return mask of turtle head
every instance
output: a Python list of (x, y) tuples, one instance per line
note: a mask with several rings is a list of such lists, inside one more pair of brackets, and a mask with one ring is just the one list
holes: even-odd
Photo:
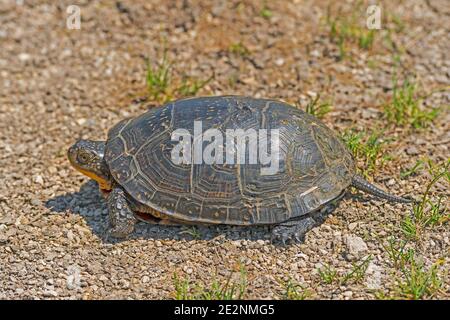
[(105, 141), (79, 140), (68, 149), (68, 158), (73, 167), (85, 175), (97, 181), (100, 187), (103, 191), (111, 190), (112, 180), (109, 169), (104, 159), (105, 147)]

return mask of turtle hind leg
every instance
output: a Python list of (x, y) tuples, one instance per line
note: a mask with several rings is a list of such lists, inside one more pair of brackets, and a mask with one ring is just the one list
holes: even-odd
[(119, 187), (115, 187), (110, 193), (107, 200), (109, 212), (109, 218), (111, 227), (107, 235), (117, 238), (123, 238), (127, 236), (132, 233), (137, 220), (126, 197), (126, 195), (123, 189)]
[(301, 219), (291, 220), (282, 223), (275, 226), (272, 230), (272, 242), (281, 241), (284, 245), (288, 242), (300, 242), (304, 240), (304, 237), (307, 232), (317, 225), (317, 222), (309, 216)]
[(327, 203), (324, 207), (305, 216), (283, 222), (273, 227), (272, 232), (272, 242), (276, 242), (280, 241), (284, 245), (290, 242), (301, 242), (304, 240), (306, 233), (315, 227), (323, 223), (328, 215), (330, 213), (334, 210), (336, 206), (336, 202), (332, 201), (334, 202)]

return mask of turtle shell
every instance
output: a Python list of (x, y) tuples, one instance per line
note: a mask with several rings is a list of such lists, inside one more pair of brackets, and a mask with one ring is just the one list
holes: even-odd
[[(274, 224), (312, 212), (340, 195), (350, 184), (355, 171), (355, 165), (352, 156), (340, 139), (318, 119), (285, 103), (278, 101), (235, 96), (182, 99), (151, 110), (135, 118), (123, 120), (110, 130), (106, 144), (105, 157), (113, 177), (133, 199), (176, 220), (205, 223), (242, 225), (265, 224)], [(278, 171), (273, 174), (263, 174), (261, 169), (269, 165), (250, 162), (250, 147), (244, 148), (247, 161), (243, 164), (217, 163), (210, 164), (200, 163), (175, 164), (170, 156), (177, 142), (172, 140), (172, 132), (178, 128), (186, 129), (193, 135), (194, 121), (201, 121), (203, 132), (211, 128), (219, 129), (225, 139), (227, 129), (254, 129), (257, 133), (261, 129), (279, 129), (279, 154)], [(209, 144), (204, 141), (203, 147)]]

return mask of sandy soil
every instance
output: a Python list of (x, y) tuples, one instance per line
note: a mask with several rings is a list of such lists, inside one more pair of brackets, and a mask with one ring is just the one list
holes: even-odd
[[(154, 65), (162, 57), (164, 45), (172, 65), (172, 86), (178, 86), (184, 77), (202, 80), (214, 76), (196, 95), (238, 94), (279, 99), (304, 106), (309, 98), (318, 94), (332, 102), (333, 108), (323, 119), (334, 130), (384, 128), (385, 151), (392, 159), (378, 164), (371, 176), (376, 183), (394, 193), (420, 196), (431, 177), (425, 170), (401, 180), (400, 173), (425, 156), (440, 164), (449, 157), (450, 135), (449, 130), (450, 116), (447, 108), (427, 129), (415, 130), (389, 124), (383, 116), (383, 103), (392, 96), (392, 77), (395, 69), (399, 79), (413, 74), (425, 93), (434, 92), (423, 102), (429, 106), (448, 106), (450, 77), (449, 12), (444, 1), (403, 1), (396, 7), (383, 3), (383, 30), (377, 31), (372, 49), (362, 49), (350, 41), (346, 47), (346, 58), (339, 60), (339, 46), (331, 39), (325, 16), (347, 18), (353, 12), (364, 27), (365, 7), (356, 9), (355, 4), (339, 5), (322, 1), (269, 1), (265, 9), (262, 1), (104, 1), (77, 1), (81, 9), (81, 30), (67, 29), (66, 22), (68, 1), (0, 1), (0, 299), (133, 298), (162, 299), (175, 298), (174, 276), (208, 287), (215, 279), (222, 283), (230, 276), (238, 282), (240, 268), (245, 268), (247, 283), (244, 298), (284, 298), (288, 281), (301, 285), (312, 299), (367, 299), (402, 296), (397, 283), (405, 280), (385, 249), (388, 239), (402, 240), (401, 222), (412, 209), (407, 205), (392, 205), (350, 190), (339, 206), (322, 225), (308, 233), (304, 242), (285, 246), (270, 243), (268, 228), (204, 227), (197, 228), (153, 226), (141, 223), (131, 238), (121, 241), (106, 240), (107, 210), (95, 184), (73, 170), (66, 159), (66, 149), (78, 138), (105, 139), (108, 128), (125, 117), (139, 114), (160, 102), (148, 97), (145, 80), (147, 58)], [(450, 232), (447, 223), (425, 229), (419, 240), (407, 242), (427, 271), (435, 263), (442, 286), (424, 298), (449, 298)], [(345, 282), (333, 281), (328, 285), (318, 271), (329, 265), (341, 276), (369, 257), (370, 261), (360, 278)], [(434, 197), (442, 196), (447, 207), (449, 184), (441, 180), (431, 189)], [(392, 30), (393, 50), (386, 42), (388, 30)], [(400, 63), (396, 63), (395, 48), (399, 51)]]

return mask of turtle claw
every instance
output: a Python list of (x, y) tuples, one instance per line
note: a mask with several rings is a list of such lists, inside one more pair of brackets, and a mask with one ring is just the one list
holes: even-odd
[(107, 239), (114, 238), (118, 238), (123, 239), (129, 236), (133, 231), (133, 226), (130, 227), (132, 228), (125, 226), (115, 226), (107, 231)]
[(304, 235), (301, 235), (297, 233), (295, 233), (294, 236), (293, 236), (296, 241), (296, 242), (300, 243), (303, 242), (304, 238)]
[(272, 231), (271, 238), (271, 242), (274, 243), (280, 243), (284, 246), (288, 245), (288, 244), (296, 241), (300, 242), (300, 238), (293, 234), (289, 234), (283, 231), (285, 230), (281, 228), (277, 228), (280, 226), (276, 226)]
[(284, 233), (285, 234), (278, 235), (277, 233), (276, 235), (272, 234), (271, 241), (271, 243), (279, 243), (283, 246), (285, 246), (294, 243), (300, 243), (302, 242), (302, 238), (296, 235), (294, 235), (290, 236)]

